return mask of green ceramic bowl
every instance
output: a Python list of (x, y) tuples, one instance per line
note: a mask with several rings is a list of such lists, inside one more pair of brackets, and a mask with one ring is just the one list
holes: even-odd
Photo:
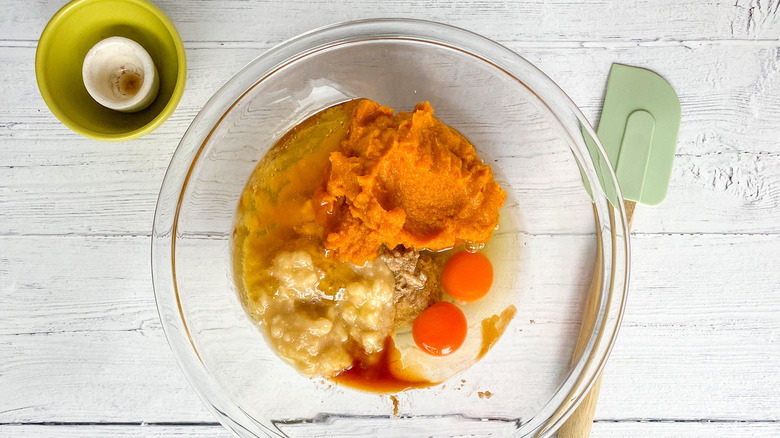
[[(54, 115), (64, 124), (74, 131), (87, 137), (107, 141), (122, 141), (139, 137), (157, 128), (173, 113), (183, 93), (186, 75), (186, 57), (180, 36), (172, 23), (161, 10), (145, 0), (73, 0), (58, 11), (45, 28), (39, 41), (36, 54), (36, 78), (42, 97)], [(122, 113), (100, 106), (88, 93), (82, 81), (82, 63), (89, 49), (98, 42), (112, 36), (120, 36), (132, 39), (142, 45), (151, 56), (159, 74), (159, 92), (154, 102), (144, 110), (134, 113)]]

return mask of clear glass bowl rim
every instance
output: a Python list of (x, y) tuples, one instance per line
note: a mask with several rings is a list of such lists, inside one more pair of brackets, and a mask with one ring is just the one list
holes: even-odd
[[(282, 436), (278, 432), (259, 422), (233, 403), (209, 374), (194, 347), (182, 311), (175, 279), (175, 233), (181, 201), (190, 175), (210, 135), (237, 102), (256, 84), (282, 67), (323, 49), (345, 44), (388, 39), (417, 41), (436, 44), (462, 51), (492, 64), (523, 83), (506, 65), (519, 65), (561, 103), (568, 115), (576, 117), (584, 133), (593, 140), (589, 152), (608, 163), (608, 158), (593, 128), (572, 100), (549, 77), (518, 54), (496, 42), (473, 32), (456, 27), (427, 20), (384, 18), (343, 22), (313, 30), (283, 42), (254, 59), (231, 78), (212, 96), (193, 120), (176, 149), (164, 177), (156, 207), (152, 233), (152, 278), (158, 310), (166, 337), (178, 363), (193, 388), (209, 410), (226, 428), (237, 436), (245, 437), (259, 436), (258, 432), (273, 436)], [(594, 195), (602, 191), (597, 186), (598, 176), (591, 161), (579, 160), (590, 183), (597, 217), (609, 217), (612, 233), (608, 241), (598, 229), (599, 237), (613, 248), (611, 260), (602, 262), (604, 278), (597, 319), (585, 350), (559, 389), (542, 409), (513, 436), (550, 436), (570, 416), (598, 378), (615, 343), (625, 308), (630, 268), (629, 230), (622, 196), (614, 172), (610, 169), (601, 175), (614, 187), (617, 197), (613, 210), (604, 207), (613, 203)], [(543, 103), (558, 117), (558, 113), (549, 108), (549, 101), (532, 89)], [(621, 244), (614, 242), (618, 235), (623, 237)], [(204, 126), (208, 129), (194, 129)]]

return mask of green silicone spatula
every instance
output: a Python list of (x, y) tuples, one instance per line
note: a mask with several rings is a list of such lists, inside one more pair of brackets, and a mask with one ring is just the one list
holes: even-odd
[[(603, 107), (597, 133), (615, 170), (625, 203), (628, 224), (631, 228), (635, 204), (659, 205), (665, 197), (671, 174), (681, 116), (679, 99), (669, 84), (657, 74), (646, 69), (613, 63), (609, 76)], [(559, 431), (559, 438), (582, 438), (590, 435), (601, 379), (600, 375), (589, 393)], [(598, 311), (598, 296), (601, 280), (599, 273), (603, 270), (598, 262), (584, 313), (582, 327), (574, 355), (574, 360), (578, 360), (587, 343), (593, 328)]]
[(679, 100), (675, 92), (665, 80), (650, 70), (613, 63), (609, 76), (604, 103), (597, 133), (615, 169), (624, 199), (647, 205), (659, 205), (665, 197), (671, 174), (681, 116), (681, 110)]

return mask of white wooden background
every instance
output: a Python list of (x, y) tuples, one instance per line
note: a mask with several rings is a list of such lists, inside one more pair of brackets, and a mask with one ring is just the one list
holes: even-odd
[(639, 0), (427, 1), (315, 0), (259, 1), (155, 0), (178, 27), (188, 54), (188, 83), (177, 112), (158, 131), (133, 142), (108, 144), (82, 138), (59, 123), (43, 103), (35, 84), (34, 57), (38, 37), (49, 18), (64, 4), (64, 0), (0, 0), (0, 437), (109, 436), (187, 437), (228, 436), (201, 404), (178, 369), (158, 321), (150, 278), (150, 232), (157, 192), (173, 150), (200, 106), (239, 68), (275, 44), (310, 29), (342, 20), (383, 16), (426, 18), (461, 26), (501, 42), (536, 64), (563, 88), (595, 123), (609, 66), (613, 61), (648, 67), (667, 77), (682, 99), (682, 126), (668, 200), (658, 208), (639, 207), (634, 221), (632, 289), (623, 330), (607, 368), (592, 436), (697, 437), (780, 436), (780, 0)]

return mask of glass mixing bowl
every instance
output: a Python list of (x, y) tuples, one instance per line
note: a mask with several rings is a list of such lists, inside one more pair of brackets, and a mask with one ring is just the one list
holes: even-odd
[[(220, 422), (237, 436), (548, 436), (571, 413), (601, 370), (614, 343), (624, 307), (628, 274), (628, 233), (620, 190), (593, 130), (576, 106), (551, 80), (522, 57), (492, 41), (452, 26), (413, 20), (367, 20), (331, 26), (296, 37), (263, 54), (231, 78), (201, 110), (179, 144), (163, 182), (155, 216), (152, 241), (153, 282), (162, 325), (179, 364), (198, 394)], [(231, 238), (239, 195), (258, 161), (289, 129), (326, 107), (362, 96), (399, 110), (410, 110), (418, 101), (430, 101), (440, 119), (466, 136), (495, 171), (518, 218), (515, 230), (499, 230), (493, 238), (508, 239), (513, 250), (498, 255), (496, 278), (513, 285), (505, 294), (518, 311), (503, 336), (481, 361), (438, 386), (385, 395), (362, 392), (326, 381), (305, 378), (274, 354), (238, 299), (231, 254)], [(597, 316), (592, 328), (586, 324), (581, 353), (573, 358), (592, 281)]]

